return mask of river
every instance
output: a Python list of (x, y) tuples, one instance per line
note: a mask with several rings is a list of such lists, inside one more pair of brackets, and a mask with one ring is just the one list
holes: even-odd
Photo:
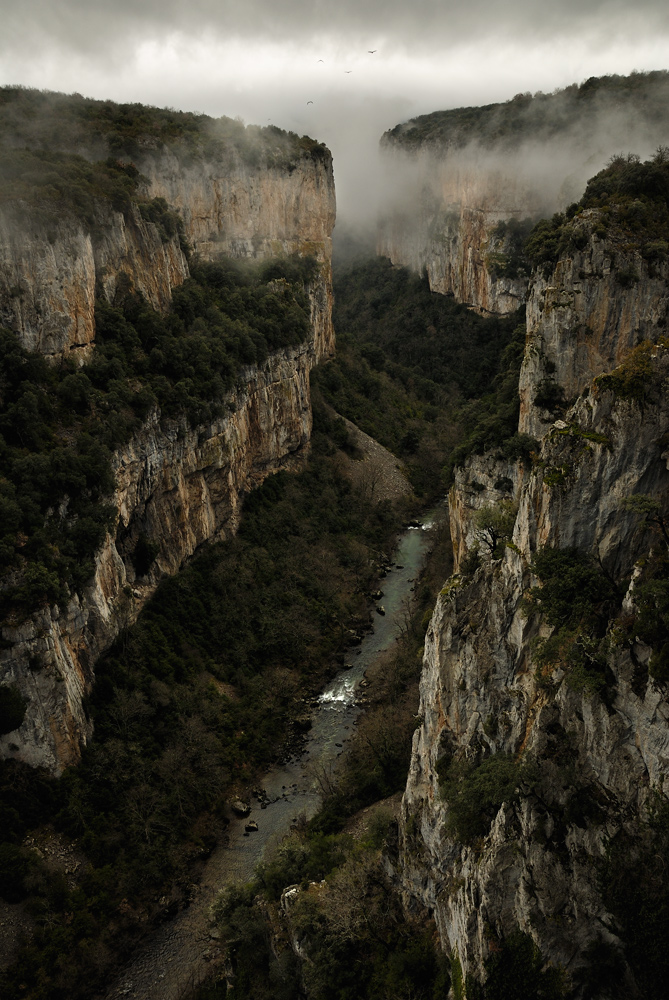
[[(233, 817), (227, 830), (228, 841), (215, 849), (207, 862), (199, 885), (189, 906), (159, 928), (147, 944), (131, 960), (106, 993), (106, 1000), (120, 1000), (129, 996), (141, 1000), (180, 1000), (206, 977), (218, 947), (211, 937), (210, 908), (220, 891), (230, 882), (250, 880), (256, 866), (266, 852), (281, 841), (301, 813), (310, 819), (320, 806), (319, 774), (330, 773), (343, 749), (361, 709), (358, 699), (365, 673), (379, 655), (392, 647), (403, 620), (406, 600), (426, 560), (433, 515), (427, 515), (419, 527), (406, 529), (400, 537), (394, 556), (394, 564), (380, 584), (383, 596), (377, 603), (385, 608), (385, 615), (374, 614), (374, 629), (363, 638), (361, 645), (348, 649), (345, 667), (324, 690), (313, 710), (312, 725), (301, 754), (269, 770), (261, 783), (265, 792), (264, 805), (254, 799), (251, 815), (244, 819)], [(258, 832), (246, 833), (245, 826), (252, 819), (258, 824)]]

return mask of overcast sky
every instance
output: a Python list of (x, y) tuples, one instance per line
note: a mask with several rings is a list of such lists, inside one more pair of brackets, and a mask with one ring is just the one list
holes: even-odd
[(669, 68), (669, 4), (664, 0), (473, 0), (207, 0), (0, 0), (0, 81), (123, 101), (135, 101), (242, 118), (247, 122), (278, 125), (325, 141), (333, 151), (339, 204), (344, 215), (363, 211), (371, 191), (363, 179), (381, 133), (402, 120), (430, 111), (507, 99), (520, 91), (552, 90), (594, 75)]

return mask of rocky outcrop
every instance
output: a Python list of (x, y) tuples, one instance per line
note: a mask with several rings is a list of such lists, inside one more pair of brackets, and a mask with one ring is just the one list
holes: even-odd
[(13, 206), (0, 212), (0, 323), (17, 332), (24, 348), (53, 357), (64, 356), (84, 360), (89, 357), (95, 340), (94, 306), (96, 294), (103, 294), (112, 302), (120, 276), (124, 274), (155, 309), (165, 312), (171, 301), (171, 289), (183, 282), (188, 275), (188, 265), (176, 236), (163, 243), (155, 224), (143, 220), (136, 205), (131, 205), (125, 214), (100, 206), (98, 224), (92, 229), (73, 216), (45, 222), (35, 210)]
[[(596, 948), (610, 948), (621, 957), (619, 980), (628, 995), (637, 995), (632, 972), (596, 876), (611, 838), (636, 829), (654, 793), (667, 794), (663, 782), (669, 763), (669, 707), (666, 688), (647, 673), (650, 650), (637, 640), (631, 647), (617, 638), (614, 622), (609, 627), (605, 690), (579, 685), (564, 667), (537, 668), (535, 639), (552, 631), (522, 600), (538, 582), (531, 570), (532, 555), (541, 547), (576, 548), (591, 555), (607, 577), (629, 587), (622, 610), (632, 613), (638, 561), (652, 542), (621, 501), (633, 493), (649, 494), (665, 504), (669, 487), (668, 404), (661, 387), (669, 374), (669, 352), (660, 338), (666, 312), (667, 274), (635, 261), (637, 279), (630, 279), (630, 261), (593, 239), (585, 250), (559, 262), (550, 277), (537, 276), (529, 294), (527, 347), (521, 380), (523, 406), (520, 428), (540, 439), (533, 464), (505, 464), (491, 455), (473, 458), (457, 476), (450, 503), (456, 573), (441, 591), (427, 635), (421, 685), (420, 718), (403, 805), (402, 862), (404, 892), (434, 911), (443, 947), (458, 958), (464, 975), (484, 976), (484, 963), (514, 927), (531, 936), (549, 962), (563, 967), (576, 988)], [(503, 797), (487, 830), (465, 843), (455, 824), (443, 785), (452, 761), (475, 767), (497, 755), (517, 765), (517, 787)], [(644, 337), (659, 343), (645, 354), (645, 386), (637, 393), (614, 392), (615, 384), (595, 377), (614, 367)], [(475, 511), (513, 497), (517, 508), (512, 537), (494, 553), (483, 543)], [(552, 420), (533, 402), (547, 373), (564, 396), (562, 419)], [(520, 764), (529, 760), (535, 771), (523, 771)]]
[[(114, 500), (119, 513), (116, 535), (110, 535), (96, 558), (96, 574), (81, 596), (74, 596), (67, 606), (46, 608), (26, 622), (2, 628), (6, 648), (0, 655), (3, 683), (15, 683), (28, 701), (28, 711), (21, 728), (0, 739), (2, 753), (56, 770), (76, 760), (91, 730), (83, 704), (83, 695), (92, 687), (95, 661), (121, 628), (131, 622), (165, 576), (174, 574), (205, 541), (229, 538), (236, 530), (242, 497), (270, 473), (298, 461), (311, 433), (309, 373), (314, 357), (313, 347), (307, 346), (273, 355), (261, 369), (249, 371), (242, 387), (228, 399), (230, 414), (207, 426), (191, 428), (185, 419), (163, 425), (155, 413), (141, 430), (114, 458), (117, 487)], [(159, 551), (147, 575), (137, 579), (131, 559), (140, 536), (145, 536)]]
[(505, 255), (506, 240), (495, 238), (494, 229), (501, 219), (514, 218), (513, 214), (462, 205), (447, 214), (437, 211), (420, 220), (422, 228), (406, 230), (403, 218), (384, 223), (377, 244), (378, 253), (387, 257), (396, 265), (405, 266), (418, 273), (426, 273), (432, 290), (455, 298), (483, 315), (512, 313), (524, 303), (528, 279), (496, 276), (493, 265), (494, 255)]
[(332, 354), (334, 338), (331, 322), (332, 290), (330, 266), (331, 258), (331, 237), (336, 211), (334, 183), (331, 156), (302, 157), (288, 169), (278, 167), (256, 168), (238, 159), (231, 165), (218, 163), (203, 158), (185, 166), (174, 153), (164, 150), (160, 156), (147, 157), (142, 163), (142, 172), (148, 178), (147, 195), (151, 198), (161, 197), (178, 210), (183, 220), (186, 238), (200, 257), (210, 259), (223, 255), (245, 258), (259, 258), (294, 253), (315, 256), (322, 264), (318, 281), (311, 290), (313, 335), (317, 358)]
[(548, 277), (541, 273), (534, 276), (527, 302), (527, 325), (528, 343), (520, 379), (521, 416), (519, 430), (539, 438), (550, 422), (542, 408), (534, 405), (534, 395), (541, 383), (554, 382), (561, 388), (566, 402), (573, 401), (588, 385), (592, 378), (615, 367), (630, 349), (645, 339), (655, 339), (659, 330), (665, 327), (669, 311), (669, 266), (665, 263), (648, 263), (634, 250), (621, 249), (592, 232), (596, 212), (583, 212), (582, 225), (588, 242), (583, 251), (559, 262)]
[[(134, 619), (161, 579), (176, 572), (203, 543), (235, 533), (242, 497), (270, 473), (301, 461), (311, 434), (309, 372), (314, 363), (333, 352), (331, 269), (331, 231), (334, 224), (334, 191), (330, 154), (300, 159), (291, 170), (251, 168), (236, 160), (227, 170), (202, 160), (187, 168), (166, 149), (146, 160), (147, 197), (172, 197), (184, 220), (185, 236), (205, 258), (225, 254), (260, 257), (291, 252), (314, 255), (321, 266), (308, 288), (312, 328), (307, 343), (273, 354), (261, 367), (243, 371), (227, 401), (228, 414), (210, 425), (191, 428), (186, 419), (166, 422), (155, 412), (131, 441), (114, 455), (118, 525), (97, 554), (95, 575), (81, 595), (73, 596), (66, 607), (45, 608), (26, 622), (5, 624), (0, 661), (2, 684), (16, 684), (28, 705), (22, 726), (0, 739), (0, 753), (57, 771), (76, 760), (92, 729), (83, 702), (93, 683), (95, 661), (122, 627)], [(52, 234), (26, 224), (25, 214), (0, 220), (0, 292), (4, 321), (19, 333), (24, 346), (47, 354), (85, 357), (94, 345), (94, 297), (101, 293), (112, 301), (122, 274), (158, 310), (168, 309), (172, 289), (188, 276), (188, 266), (176, 236), (164, 243), (155, 225), (144, 221), (136, 205), (124, 213), (103, 213), (94, 233), (66, 218)], [(147, 575), (137, 580), (131, 559), (141, 535), (158, 553)]]

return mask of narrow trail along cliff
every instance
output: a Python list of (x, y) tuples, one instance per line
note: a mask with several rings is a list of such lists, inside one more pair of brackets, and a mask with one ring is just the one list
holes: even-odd
[[(147, 946), (141, 949), (103, 995), (108, 1000), (135, 997), (139, 1000), (179, 1000), (206, 978), (223, 959), (216, 932), (212, 930), (211, 907), (222, 890), (232, 882), (250, 880), (265, 851), (277, 845), (300, 815), (310, 819), (320, 805), (318, 774), (329, 773), (344, 748), (359, 711), (360, 682), (376, 658), (392, 647), (403, 620), (407, 598), (426, 558), (431, 518), (427, 518), (420, 528), (409, 529), (401, 536), (394, 556), (396, 563), (383, 579), (385, 617), (374, 616), (374, 629), (346, 654), (351, 665), (331, 682), (314, 704), (311, 727), (302, 753), (269, 771), (261, 781), (262, 797), (255, 800), (248, 818), (232, 818), (224, 836), (226, 842), (215, 849), (206, 864), (199, 885), (193, 886), (191, 903), (160, 928)], [(258, 831), (245, 834), (245, 826), (251, 819), (258, 823)]]

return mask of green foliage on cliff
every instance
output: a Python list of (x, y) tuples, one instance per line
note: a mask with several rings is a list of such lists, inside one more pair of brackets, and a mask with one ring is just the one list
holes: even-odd
[(245, 126), (242, 121), (135, 104), (124, 104), (13, 86), (0, 87), (0, 208), (6, 207), (18, 225), (29, 231), (35, 224), (44, 226), (51, 242), (69, 219), (77, 222), (96, 239), (111, 210), (124, 213), (127, 225), (135, 225), (137, 209), (144, 220), (155, 223), (163, 240), (177, 235), (183, 252), (189, 252), (180, 215), (159, 198), (150, 199), (147, 179), (141, 172), (152, 158), (161, 158), (167, 149), (187, 167), (198, 161), (216, 162), (219, 170), (242, 164), (246, 169), (292, 171), (303, 159), (330, 164), (330, 152), (321, 142), (273, 127)]
[(440, 769), (440, 791), (448, 806), (448, 833), (463, 843), (470, 844), (489, 831), (492, 820), (504, 802), (512, 802), (519, 794), (517, 785), (533, 773), (531, 764), (516, 761), (512, 756), (499, 753), (478, 762), (464, 759), (443, 760)]
[(493, 278), (501, 278), (516, 279), (529, 277), (530, 265), (525, 249), (525, 243), (534, 225), (533, 220), (529, 218), (521, 219), (511, 218), (497, 223), (491, 233), (494, 249), (489, 250), (485, 256), (486, 267)]
[(646, 494), (633, 494), (623, 500), (622, 507), (635, 515), (638, 529), (648, 534), (648, 552), (637, 564), (638, 575), (635, 579), (632, 596), (634, 610), (632, 615), (624, 617), (617, 635), (633, 649), (638, 640), (652, 649), (647, 672), (657, 681), (665, 685), (669, 678), (669, 519), (665, 513), (665, 506), (661, 498)]
[(265, 261), (259, 268), (230, 261), (192, 264), (192, 277), (174, 291), (172, 310), (165, 316), (155, 312), (142, 298), (120, 283), (115, 306), (101, 300), (96, 307), (96, 349), (90, 362), (80, 368), (65, 359), (56, 365), (21, 348), (14, 334), (0, 329), (0, 572), (18, 568), (20, 575), (1, 592), (0, 612), (21, 614), (41, 604), (65, 602), (70, 592), (80, 590), (93, 573), (93, 556), (114, 521), (114, 509), (106, 502), (113, 489), (111, 450), (126, 442), (153, 408), (159, 408), (163, 419), (187, 416), (192, 426), (209, 422), (227, 412), (227, 398), (245, 366), (264, 363), (269, 353), (304, 340), (309, 332), (309, 304), (304, 284), (313, 278), (317, 264), (311, 257)]
[(475, 511), (474, 518), (474, 524), (479, 538), (488, 548), (493, 558), (498, 558), (503, 554), (504, 542), (511, 538), (516, 517), (517, 505), (509, 500), (503, 499), (494, 505), (486, 505)]
[(619, 399), (635, 401), (642, 404), (649, 398), (657, 397), (658, 392), (664, 391), (662, 374), (653, 363), (654, 358), (662, 348), (666, 349), (669, 343), (666, 337), (661, 337), (658, 344), (654, 344), (647, 340), (633, 348), (613, 371), (599, 376), (595, 380), (595, 386), (598, 391), (611, 391)]
[(477, 107), (459, 108), (423, 115), (395, 127), (384, 134), (383, 143), (409, 150), (427, 146), (437, 149), (461, 148), (473, 143), (489, 148), (514, 149), (525, 140), (539, 143), (568, 134), (586, 135), (610, 115), (624, 115), (637, 123), (642, 120), (655, 127), (666, 125), (669, 78), (667, 71), (633, 73), (628, 76), (611, 75), (602, 77), (592, 77), (579, 85), (575, 84), (551, 94), (518, 93), (511, 101)]
[(70, 154), (74, 151), (90, 161), (105, 160), (109, 157), (141, 164), (142, 159), (161, 152), (165, 146), (187, 163), (199, 158), (214, 159), (222, 164), (240, 160), (252, 167), (289, 169), (305, 158), (329, 161), (330, 155), (326, 147), (307, 136), (301, 137), (273, 126), (245, 126), (241, 120), (225, 117), (214, 119), (206, 115), (133, 103), (120, 104), (110, 101), (14, 86), (0, 87), (0, 146), (44, 152), (46, 161), (55, 153)]
[[(610, 929), (622, 939), (624, 956), (632, 968), (638, 995), (647, 1000), (662, 1000), (666, 994), (666, 985), (669, 974), (669, 955), (666, 945), (669, 934), (669, 879), (665, 860), (669, 851), (669, 805), (664, 797), (658, 795), (650, 801), (647, 815), (635, 827), (624, 825), (608, 841), (606, 856), (599, 872), (600, 885), (605, 904), (613, 915), (615, 925)], [(610, 954), (602, 972), (613, 965)]]
[[(507, 351), (512, 350), (514, 367), (518, 348), (508, 346), (525, 340), (515, 333), (518, 317), (484, 319), (448, 297), (431, 292), (425, 276), (419, 277), (405, 268), (393, 267), (386, 258), (364, 259), (335, 269), (335, 321), (339, 356), (316, 373), (316, 382), (328, 403), (403, 459), (408, 466), (413, 486), (423, 496), (435, 496), (442, 492), (450, 470), (449, 460), (454, 447), (462, 441), (462, 424), (467, 432), (480, 421), (488, 420), (471, 451), (492, 437), (503, 439), (515, 432), (518, 412), (517, 369), (514, 386), (505, 383), (505, 402), (492, 401), (487, 388), (498, 385), (500, 374), (510, 363)], [(507, 404), (510, 414), (498, 412)]]
[(109, 450), (95, 433), (95, 427), (81, 415), (81, 409), (89, 410), (92, 385), (85, 371), (78, 371), (73, 363), (53, 367), (42, 356), (24, 351), (11, 333), (0, 330), (0, 465), (0, 569), (20, 568), (19, 580), (3, 590), (0, 609), (4, 614), (11, 608), (31, 608), (40, 603), (64, 600), (67, 586), (80, 587), (93, 572), (93, 556), (113, 518), (113, 509), (104, 501), (113, 488)]
[(10, 684), (1, 684), (0, 689), (0, 737), (19, 728), (25, 716), (26, 703), (17, 687)]
[[(86, 998), (105, 981), (110, 963), (129, 951), (148, 924), (162, 916), (156, 901), (165, 894), (174, 908), (184, 905), (194, 871), (222, 831), (221, 806), (234, 787), (247, 787), (283, 747), (306, 692), (317, 690), (334, 666), (353, 626), (362, 627), (367, 620), (366, 597), (374, 578), (373, 559), (391, 547), (399, 516), (386, 504), (372, 504), (341, 476), (335, 444), (317, 424), (313, 441), (314, 456), (303, 474), (278, 473), (248, 497), (238, 535), (228, 543), (210, 547), (177, 577), (165, 581), (133, 627), (128, 629), (122, 600), (116, 610), (121, 633), (112, 650), (96, 664), (96, 686), (87, 706), (96, 727), (79, 767), (67, 771), (59, 783), (52, 782), (40, 812), (41, 789), (11, 792), (2, 836), (15, 846), (30, 827), (47, 818), (77, 842), (88, 858), (74, 890), (45, 865), (29, 880), (11, 850), (8, 855), (20, 892), (28, 896), (38, 924), (35, 937), (0, 983), (3, 998)], [(0, 766), (2, 790), (27, 777), (23, 768)]]
[(501, 353), (497, 372), (483, 395), (462, 407), (458, 414), (461, 430), (465, 432), (464, 440), (454, 450), (451, 457), (451, 466), (461, 466), (470, 454), (481, 454), (493, 448), (503, 458), (529, 461), (532, 451), (539, 448), (536, 440), (517, 431), (520, 407), (518, 380), (524, 351), (526, 331), (524, 325), (515, 325), (510, 339)]
[(548, 964), (530, 935), (516, 929), (507, 935), (485, 962), (486, 975), (482, 985), (472, 977), (467, 976), (466, 991), (467, 1000), (562, 1000), (571, 994), (564, 969)]
[[(589, 244), (592, 234), (598, 239), (609, 239), (614, 252), (620, 250), (626, 255), (637, 250), (652, 268), (667, 258), (666, 235), (669, 224), (669, 149), (661, 146), (652, 158), (644, 162), (634, 154), (614, 156), (605, 168), (588, 181), (584, 195), (563, 214), (558, 212), (550, 219), (539, 220), (525, 243), (525, 253), (532, 265), (550, 271), (558, 260), (582, 250)], [(639, 279), (638, 266), (625, 258), (616, 273), (616, 279), (624, 288), (632, 287)]]
[(527, 614), (538, 612), (545, 623), (553, 627), (551, 635), (537, 640), (534, 649), (534, 656), (541, 675), (547, 677), (558, 664), (567, 671), (568, 683), (578, 690), (584, 689), (591, 693), (605, 694), (609, 674), (607, 670), (605, 638), (609, 621), (618, 611), (622, 595), (616, 585), (593, 560), (584, 553), (572, 548), (556, 549), (546, 546), (534, 555), (531, 569), (541, 582), (541, 586), (532, 587), (524, 597), (524, 609)]
[(114, 211), (127, 212), (135, 197), (139, 182), (139, 171), (132, 163), (124, 164), (113, 158), (91, 163), (76, 154), (24, 149), (0, 148), (0, 205), (22, 203), (36, 206), (45, 220), (58, 224), (72, 215), (86, 223), (89, 228), (96, 226), (98, 202), (108, 203)]

